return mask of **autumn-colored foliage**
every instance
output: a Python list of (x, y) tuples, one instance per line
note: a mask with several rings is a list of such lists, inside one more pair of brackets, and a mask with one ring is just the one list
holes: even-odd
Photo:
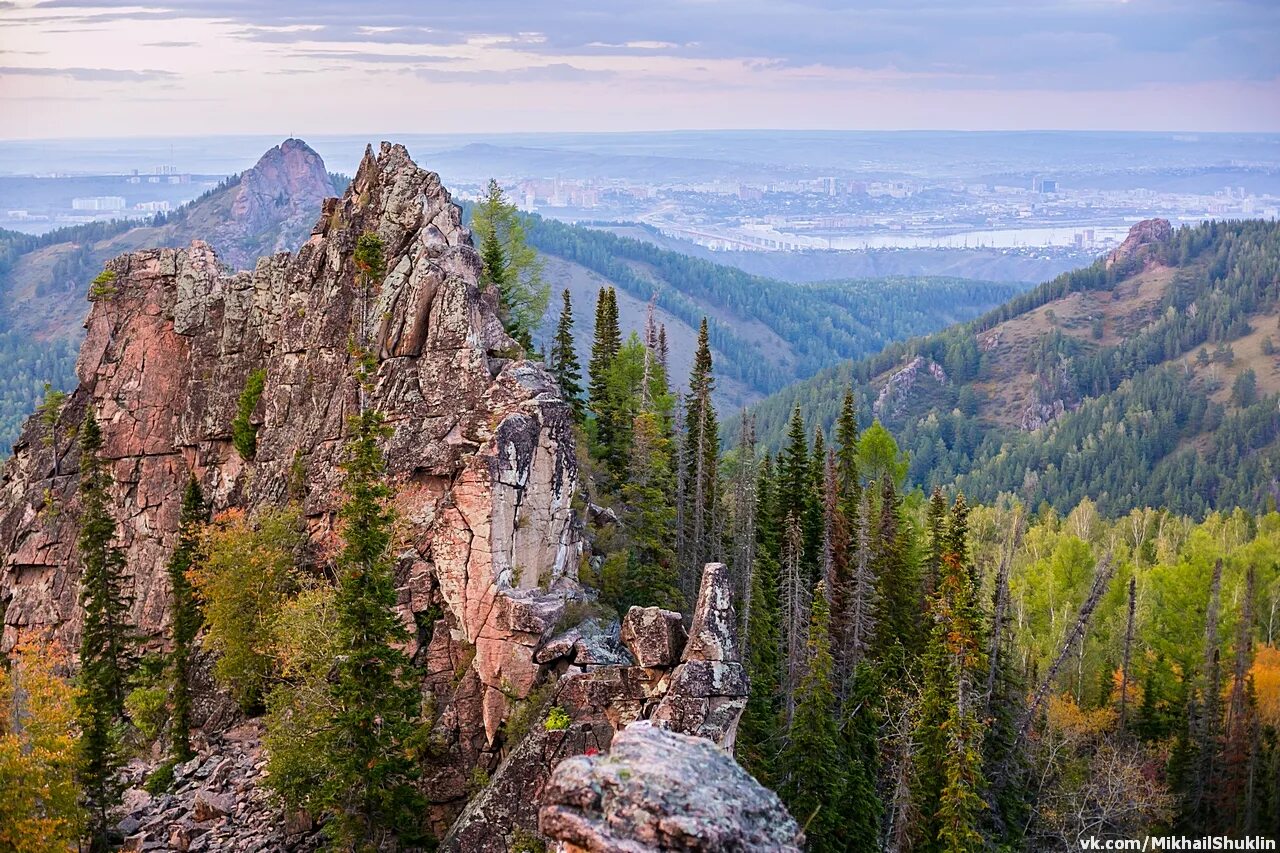
[(9, 670), (0, 667), (0, 850), (22, 853), (65, 853), (76, 841), (80, 824), (78, 806), (79, 791), (75, 774), (77, 737), (75, 691), (58, 673), (66, 668), (67, 655), (60, 646), (30, 642), (21, 644), (11, 653)]

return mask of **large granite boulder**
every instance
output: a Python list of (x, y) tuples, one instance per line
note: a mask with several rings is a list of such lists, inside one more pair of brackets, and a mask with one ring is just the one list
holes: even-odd
[(800, 852), (803, 839), (801, 831), (776, 794), (759, 784), (728, 755), (704, 739), (670, 732), (639, 721), (613, 737), (610, 753), (569, 758), (556, 767), (545, 789), (539, 816), (540, 833), (573, 853), (656, 853), (660, 851), (696, 851), (708, 853), (745, 853), (749, 851)]

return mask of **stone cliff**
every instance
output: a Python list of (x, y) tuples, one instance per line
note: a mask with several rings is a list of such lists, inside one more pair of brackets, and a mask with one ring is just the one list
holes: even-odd
[(1140, 221), (1132, 226), (1125, 240), (1106, 257), (1105, 267), (1109, 270), (1118, 263), (1140, 262), (1149, 251), (1149, 246), (1166, 242), (1173, 236), (1173, 229), (1168, 220), (1157, 218)]
[[(344, 199), (327, 201), (311, 237), (298, 252), (262, 258), (253, 271), (229, 274), (209, 245), (131, 253), (107, 263), (116, 280), (93, 305), (78, 366), (79, 385), (61, 412), (59, 432), (72, 434), (90, 405), (97, 410), (115, 479), (120, 539), (127, 552), (135, 623), (146, 636), (160, 637), (167, 625), (169, 593), (164, 567), (174, 541), (182, 482), (193, 472), (217, 510), (300, 501), (316, 554), (326, 554), (334, 532), (343, 430), (356, 401), (347, 341), (358, 333), (373, 341), (380, 360), (371, 402), (385, 412), (393, 433), (386, 446), (405, 528), (399, 562), (403, 616), (418, 638), (411, 649), (431, 673), (429, 685), (445, 707), (458, 748), (470, 757), (493, 746), (509, 697), (525, 696), (540, 671), (533, 650), (558, 621), (573, 590), (579, 554), (570, 505), (577, 475), (569, 413), (551, 378), (539, 365), (509, 357), (518, 350), (504, 333), (491, 297), (478, 289), (480, 262), (456, 208), (436, 175), (414, 165), (403, 147), (384, 144), (376, 157), (369, 151)], [(26, 427), (0, 481), (0, 599), (4, 628), (0, 648), (9, 649), (23, 629), (47, 630), (74, 648), (78, 640), (76, 446), (63, 438), (57, 460), (46, 430), (33, 420)], [(386, 244), (389, 273), (363, 311), (350, 257), (357, 238), (375, 230)], [(253, 461), (242, 460), (230, 442), (231, 422), (248, 375), (259, 368), (266, 371), (265, 390), (254, 413), (258, 451)], [(417, 624), (428, 613), (443, 614), (435, 624)]]
[[(108, 262), (114, 281), (95, 296), (77, 369), (79, 384), (60, 411), (56, 432), (32, 417), (0, 478), (0, 651), (10, 650), (22, 631), (50, 634), (74, 650), (79, 640), (76, 429), (91, 406), (100, 420), (112, 473), (120, 543), (126, 551), (134, 623), (150, 645), (163, 648), (171, 601), (165, 566), (175, 541), (181, 490), (190, 474), (200, 481), (215, 511), (298, 503), (309, 527), (309, 559), (319, 566), (334, 549), (341, 445), (357, 398), (348, 341), (369, 340), (378, 360), (370, 402), (385, 413), (391, 433), (385, 445), (401, 523), (397, 568), (400, 613), (412, 636), (409, 647), (437, 711), (434, 740), (443, 747), (424, 780), (434, 830), (447, 835), (446, 850), (505, 851), (519, 832), (537, 832), (538, 795), (560, 758), (609, 748), (614, 733), (639, 720), (731, 747), (747, 692), (727, 571), (709, 564), (688, 634), (679, 614), (635, 607), (622, 622), (600, 615), (576, 576), (584, 549), (572, 506), (578, 477), (570, 412), (543, 366), (523, 359), (499, 321), (492, 295), (479, 289), (481, 262), (440, 178), (413, 163), (404, 147), (385, 144), (367, 154), (343, 199), (327, 199), (310, 237), (297, 252), (263, 257), (252, 271), (231, 272), (208, 244), (134, 252)], [(176, 791), (157, 799), (133, 788), (121, 822), (139, 848), (162, 841), (186, 849), (309, 849), (310, 821), (280, 814), (260, 785), (260, 722), (243, 718), (208, 680), (207, 658), (196, 674), (198, 760), (180, 769)], [(253, 412), (257, 451), (246, 461), (231, 444), (232, 421), (248, 377), (264, 370), (265, 388)], [(388, 274), (366, 294), (357, 285), (352, 253), (361, 233), (376, 231), (386, 248)], [(549, 725), (552, 707), (568, 716), (567, 728)], [(477, 796), (476, 778), (494, 778)], [(136, 786), (147, 768), (130, 769)]]

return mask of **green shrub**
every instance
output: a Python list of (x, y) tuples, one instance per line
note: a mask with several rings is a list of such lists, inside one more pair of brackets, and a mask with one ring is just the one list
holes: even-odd
[(305, 538), (300, 518), (295, 507), (265, 510), (253, 518), (238, 510), (227, 512), (206, 529), (202, 539), (203, 558), (189, 575), (201, 601), (207, 632), (203, 643), (219, 655), (214, 665), (214, 676), (247, 711), (257, 708), (276, 672), (275, 625), (287, 601), (299, 587), (299, 576), (295, 564)]
[(266, 370), (258, 369), (250, 373), (239, 398), (236, 417), (232, 421), (232, 444), (243, 459), (250, 460), (256, 455), (256, 437), (257, 427), (252, 423), (251, 419), (265, 388)]
[(153, 796), (158, 796), (171, 790), (175, 780), (175, 765), (172, 760), (168, 760), (157, 767), (147, 778), (143, 785), (144, 790)]
[(132, 690), (125, 696), (125, 709), (130, 720), (146, 742), (154, 741), (168, 720), (167, 690), (158, 686), (142, 686)]
[(117, 276), (113, 271), (104, 269), (101, 273), (92, 280), (88, 295), (91, 301), (109, 299), (115, 295), (117, 289), (113, 286)]
[(554, 706), (548, 713), (544, 726), (547, 731), (562, 731), (567, 729), (572, 721), (568, 713), (561, 706)]

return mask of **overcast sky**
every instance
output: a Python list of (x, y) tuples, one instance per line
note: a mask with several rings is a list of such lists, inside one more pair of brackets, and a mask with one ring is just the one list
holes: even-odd
[(710, 128), (953, 129), (1083, 129), (1280, 131), (1280, 0), (634, 0), (341, 0), (171, 0), (153, 5), (126, 5), (108, 0), (0, 0), (0, 138), (224, 133), (465, 132)]

